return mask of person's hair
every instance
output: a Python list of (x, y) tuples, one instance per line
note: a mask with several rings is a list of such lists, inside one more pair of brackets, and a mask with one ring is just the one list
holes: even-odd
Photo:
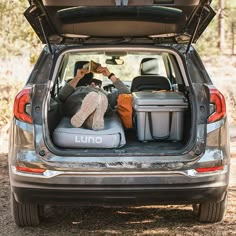
[[(91, 73), (85, 74), (85, 76), (81, 79), (80, 79), (76, 86), (85, 86), (91, 84), (91, 80), (93, 79), (93, 73), (89, 72)], [(85, 64), (89, 63), (89, 61), (77, 61), (74, 66), (74, 77), (76, 76), (77, 72), (78, 69), (82, 69)]]
[(98, 79), (94, 78), (92, 80), (91, 78), (90, 84), (93, 83), (98, 86), (101, 87), (102, 85), (102, 81)]

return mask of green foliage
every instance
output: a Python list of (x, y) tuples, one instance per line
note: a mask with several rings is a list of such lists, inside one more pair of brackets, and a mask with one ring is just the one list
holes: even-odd
[(0, 50), (1, 60), (10, 56), (18, 56), (22, 55), (27, 56), (30, 58), (39, 53), (40, 48), (42, 47), (40, 42), (38, 38), (31, 28), (31, 27), (24, 17), (23, 13), (28, 5), (28, 0), (22, 0), (20, 1), (16, 0), (4, 0), (0, 4), (0, 18), (2, 26), (0, 33)]
[(210, 25), (205, 31), (201, 37), (198, 41), (196, 45), (196, 49), (197, 49), (200, 55), (215, 55), (220, 53), (218, 45), (219, 43), (218, 30), (217, 26), (217, 22), (215, 19), (214, 21), (210, 23)]
[[(217, 55), (221, 54), (219, 47), (219, 28), (218, 30), (219, 22), (219, 14), (221, 9), (219, 9), (220, 4), (220, 0), (213, 0), (212, 5), (212, 6), (216, 13), (217, 13), (215, 17), (203, 34), (199, 40), (196, 45), (196, 47), (201, 55)], [(225, 0), (225, 7), (226, 8), (222, 9), (224, 15), (224, 19), (225, 41), (225, 46), (226, 48), (224, 53), (230, 54), (232, 52), (231, 50), (233, 41), (232, 28), (232, 24), (235, 24), (235, 28), (236, 26), (236, 1), (234, 0)], [(236, 41), (236, 35), (234, 35), (235, 39)]]

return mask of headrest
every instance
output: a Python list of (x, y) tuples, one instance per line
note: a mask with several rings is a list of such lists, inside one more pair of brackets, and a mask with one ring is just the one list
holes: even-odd
[[(93, 77), (93, 73), (89, 73), (85, 75), (77, 84), (77, 86), (85, 86), (90, 84)], [(82, 69), (85, 64), (89, 63), (89, 61), (77, 61), (74, 66), (74, 76), (76, 76), (77, 72), (78, 69)]]
[(140, 74), (143, 75), (158, 75), (159, 73), (159, 68), (158, 59), (154, 58), (143, 58), (140, 64)]
[(134, 78), (131, 85), (131, 92), (141, 91), (146, 90), (150, 90), (155, 91), (164, 90), (168, 91), (172, 89), (171, 88), (169, 80), (165, 77), (156, 75), (157, 76), (151, 75), (142, 75)]

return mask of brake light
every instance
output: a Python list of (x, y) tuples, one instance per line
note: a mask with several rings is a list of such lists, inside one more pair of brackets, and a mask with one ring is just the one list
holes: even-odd
[(27, 114), (26, 108), (27, 110), (27, 105), (30, 105), (30, 98), (31, 88), (25, 88), (16, 95), (14, 103), (14, 116), (18, 119), (25, 122), (30, 123), (32, 123), (32, 118), (28, 112)]
[(225, 169), (224, 168), (224, 166), (215, 166), (217, 167), (213, 167), (201, 168), (197, 168), (196, 171), (198, 172), (202, 172), (200, 173), (204, 172), (217, 171)]
[(210, 89), (210, 102), (212, 106), (210, 107), (214, 107), (214, 110), (212, 114), (208, 117), (208, 123), (211, 123), (221, 119), (226, 116), (226, 106), (225, 99), (222, 93), (218, 90), (214, 88), (215, 89)]
[(41, 174), (46, 171), (45, 169), (35, 168), (31, 168), (19, 166), (16, 166), (16, 170), (24, 172), (36, 173)]

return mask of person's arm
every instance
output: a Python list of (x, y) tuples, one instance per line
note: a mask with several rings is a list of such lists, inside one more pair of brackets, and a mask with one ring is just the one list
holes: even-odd
[(108, 68), (104, 67), (99, 67), (97, 70), (98, 72), (103, 74), (103, 75), (108, 77), (112, 82), (117, 89), (119, 94), (123, 94), (122, 93), (126, 94), (130, 93), (130, 91), (128, 87), (118, 78), (117, 78), (115, 74), (110, 72)]
[(76, 86), (80, 79), (82, 79), (87, 72), (87, 69), (78, 69), (77, 72), (76, 76), (70, 81), (66, 84), (65, 85), (60, 91), (58, 97), (59, 98), (61, 102), (65, 102), (65, 101), (75, 90)]
[(130, 93), (130, 89), (118, 78), (114, 75), (113, 74), (110, 80), (113, 82), (114, 85), (117, 89), (120, 95), (121, 94), (128, 94)]
[(117, 99), (119, 94), (129, 94), (130, 92), (129, 88), (118, 78), (114, 75), (116, 74), (110, 72), (108, 68), (104, 67), (99, 67), (97, 70), (98, 72), (103, 74), (103, 75), (108, 77), (112, 82), (113, 84), (117, 89), (118, 90), (108, 94), (108, 99), (109, 103), (112, 108), (116, 106), (117, 103)]
[(78, 69), (77, 72), (76, 76), (68, 83), (71, 87), (76, 88), (77, 83), (85, 76), (86, 73), (87, 75), (88, 71), (87, 69)]

